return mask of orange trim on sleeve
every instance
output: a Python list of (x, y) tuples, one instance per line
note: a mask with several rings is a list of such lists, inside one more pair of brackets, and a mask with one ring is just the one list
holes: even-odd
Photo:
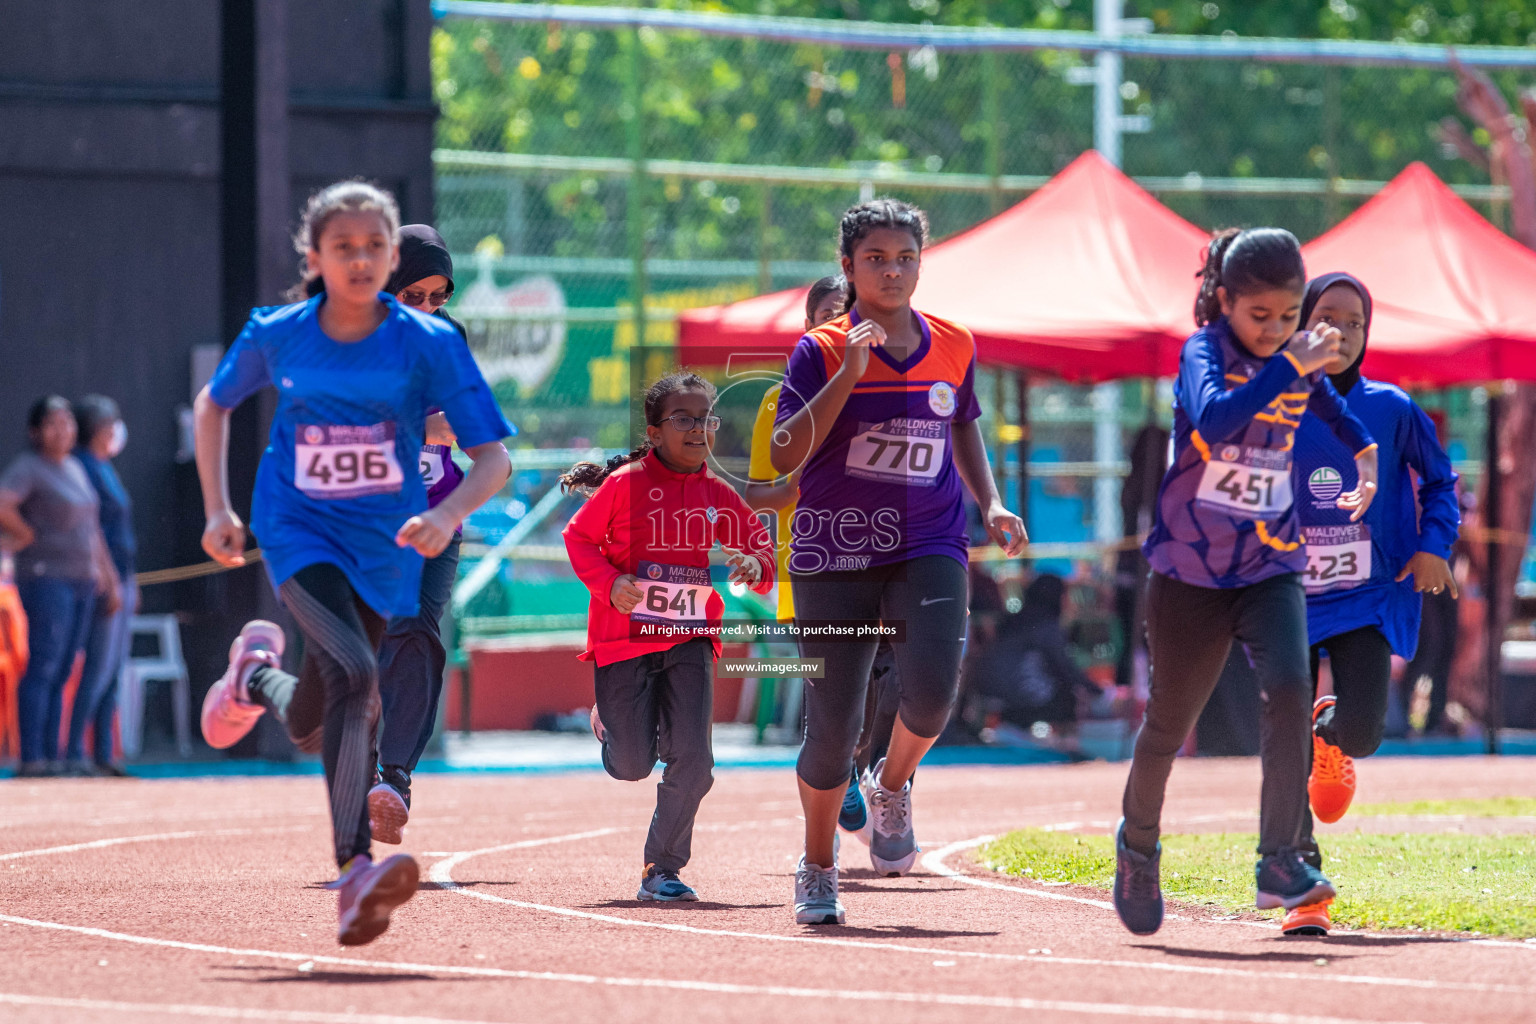
[(1297, 358), (1290, 351), (1286, 351), (1282, 353), (1290, 362), (1296, 370), (1300, 376), (1306, 376), (1306, 372)]
[(1378, 443), (1373, 443), (1354, 454), (1356, 458), (1366, 453), (1379, 448)]
[(1198, 430), (1191, 430), (1191, 442), (1194, 446), (1201, 456), (1203, 461), (1209, 462), (1211, 458), (1211, 449), (1201, 436)]
[(1265, 524), (1262, 520), (1256, 520), (1255, 525), (1256, 534), (1262, 543), (1280, 552), (1288, 552), (1295, 551), (1301, 546), (1301, 542), (1284, 542), (1270, 535)]

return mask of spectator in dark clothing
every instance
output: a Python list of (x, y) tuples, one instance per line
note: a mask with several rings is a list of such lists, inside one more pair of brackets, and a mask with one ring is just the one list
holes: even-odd
[(1066, 591), (1065, 582), (1058, 576), (1044, 573), (1026, 588), (1022, 610), (1001, 620), (993, 648), (988, 652), (977, 682), (990, 709), (1006, 721), (1025, 728), (1043, 721), (1054, 726), (1076, 726), (1078, 694), (1097, 697), (1102, 693), (1073, 660), (1060, 622)]
[[(75, 405), (79, 443), (75, 455), (99, 497), (101, 529), (120, 582), (120, 604), (114, 613), (103, 603), (98, 602), (85, 645), (85, 659), (71, 717), (66, 750), (66, 770), (73, 775), (126, 777), (126, 771), (113, 760), (113, 721), (116, 715), (118, 678), (129, 652), (131, 619), (138, 609), (139, 595), (135, 577), (136, 544), (130, 499), (112, 463), (126, 445), (127, 431), (115, 401), (101, 395), (89, 395)], [(92, 753), (88, 759), (84, 748), (86, 727), (92, 729)]]

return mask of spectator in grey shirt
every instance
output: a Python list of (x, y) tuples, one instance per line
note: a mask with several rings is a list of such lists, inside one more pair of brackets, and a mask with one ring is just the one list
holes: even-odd
[(17, 776), (36, 777), (60, 773), (59, 744), (64, 689), (76, 656), (84, 647), (99, 596), (109, 614), (116, 612), (121, 602), (121, 584), (99, 527), (99, 499), (82, 466), (72, 454), (78, 432), (71, 403), (53, 394), (37, 401), (29, 411), (28, 424), (32, 450), (19, 455), (0, 476), (0, 538), (16, 555), (15, 580), (28, 621), (30, 660), (17, 692), (21, 761)]

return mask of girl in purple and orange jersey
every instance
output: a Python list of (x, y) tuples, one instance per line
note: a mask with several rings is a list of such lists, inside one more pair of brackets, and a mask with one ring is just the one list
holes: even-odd
[(795, 916), (803, 924), (842, 923), (846, 913), (839, 898), (835, 835), (861, 727), (879, 635), (853, 636), (829, 630), (891, 627), (905, 633), (892, 639), (900, 682), (900, 706), (886, 755), (864, 774), (863, 788), (871, 816), (870, 859), (876, 870), (891, 877), (909, 870), (918, 852), (912, 820), (910, 777), (948, 721), (956, 695), (966, 630), (968, 545), (962, 485), (978, 499), (989, 536), (1013, 555), (1027, 543), (1022, 523), (999, 499), (977, 420), (981, 411), (974, 394), (975, 344), (967, 328), (911, 309), (928, 228), (923, 212), (905, 203), (882, 198), (853, 207), (841, 218), (839, 250), (849, 295), (846, 314), (808, 332), (793, 350), (779, 400), (772, 463), (778, 473), (800, 472), (789, 567), (803, 657), (823, 661), (823, 675), (806, 680), (805, 734), (796, 768), (806, 825), (804, 854), (796, 871)]
[(1360, 485), (1336, 500), (1357, 521), (1370, 505), (1376, 487), (1376, 446), (1326, 378), (1325, 369), (1340, 351), (1341, 335), (1326, 324), (1310, 333), (1296, 332), (1306, 279), (1299, 244), (1288, 231), (1264, 228), (1221, 233), (1208, 246), (1195, 318), (1200, 328), (1184, 345), (1175, 383), (1174, 457), (1160, 488), (1154, 526), (1143, 548), (1151, 566), (1146, 607), (1152, 675), (1150, 696), (1136, 744), (1118, 829), (1114, 904), (1123, 923), (1135, 934), (1153, 934), (1162, 924), (1159, 827), (1163, 798), (1172, 763), (1216, 685), (1234, 639), (1245, 646), (1262, 688), (1261, 756), (1264, 772), (1256, 879), (1259, 908), (1293, 907), (1333, 896), (1332, 883), (1298, 854), (1306, 805), (1310, 698), (1306, 606), (1301, 578), (1307, 559), (1291, 489), (1292, 448), (1303, 413), (1314, 413), (1353, 454)]

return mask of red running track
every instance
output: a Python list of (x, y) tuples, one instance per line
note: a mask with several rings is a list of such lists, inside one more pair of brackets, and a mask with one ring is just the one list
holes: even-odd
[[(1287, 939), (1255, 914), (1235, 921), (1180, 907), (1158, 935), (1140, 940), (1123, 930), (1100, 892), (1026, 884), (979, 869), (969, 854), (977, 838), (1027, 824), (1103, 833), (1116, 815), (1124, 765), (924, 769), (914, 798), (918, 836), (927, 853), (909, 878), (876, 878), (857, 843), (844, 844), (846, 928), (797, 927), (789, 907), (801, 824), (789, 771), (723, 771), (704, 805), (688, 879), (705, 901), (661, 906), (633, 901), (653, 786), (617, 783), (598, 774), (421, 776), (406, 847), (423, 862), (423, 889), (375, 944), (349, 951), (335, 945), (335, 895), (317, 887), (331, 876), (322, 786), (315, 777), (136, 782), (62, 781), (0, 783), (0, 1022), (251, 1020), (375, 1024), (706, 1021), (814, 1023), (866, 1015), (880, 1023), (1170, 1021), (1312, 1024), (1364, 1021), (1529, 1021), (1536, 1017), (1536, 945), (1441, 936), (1338, 933), (1327, 939)], [(1536, 794), (1532, 761), (1515, 759), (1374, 760), (1361, 764), (1362, 800)], [(1253, 827), (1259, 776), (1254, 761), (1184, 761), (1177, 765), (1166, 811), (1168, 828)], [(1536, 831), (1536, 820), (1509, 819), (1508, 828)]]

